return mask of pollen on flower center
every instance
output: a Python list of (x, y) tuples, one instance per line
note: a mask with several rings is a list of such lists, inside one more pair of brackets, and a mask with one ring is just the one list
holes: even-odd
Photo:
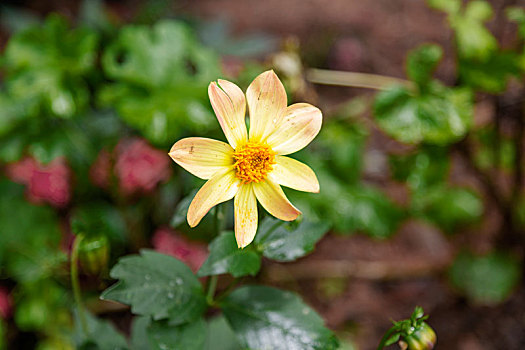
[(236, 171), (236, 176), (241, 179), (243, 183), (260, 182), (264, 180), (269, 172), (272, 170), (275, 163), (275, 152), (270, 147), (265, 144), (254, 142), (247, 142), (247, 143), (238, 147), (233, 153), (234, 163), (234, 167)]

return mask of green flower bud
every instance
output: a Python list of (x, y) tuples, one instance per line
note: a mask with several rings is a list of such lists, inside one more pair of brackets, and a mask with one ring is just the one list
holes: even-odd
[(107, 237), (101, 235), (99, 236), (90, 236), (84, 237), (80, 243), (79, 250), (79, 259), (81, 268), (86, 273), (92, 275), (97, 275), (106, 270), (109, 258), (109, 254), (110, 246)]
[(406, 336), (404, 340), (408, 346), (408, 350), (428, 350), (433, 349), (437, 339), (436, 333), (434, 331), (427, 323), (423, 322), (410, 334)]

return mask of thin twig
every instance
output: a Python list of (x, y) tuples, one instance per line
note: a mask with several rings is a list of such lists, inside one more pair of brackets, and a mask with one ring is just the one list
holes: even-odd
[(365, 88), (383, 90), (393, 85), (401, 85), (411, 90), (415, 89), (415, 84), (410, 81), (402, 79), (380, 75), (364, 73), (340, 71), (311, 68), (306, 71), (306, 78), (309, 82), (317, 84)]

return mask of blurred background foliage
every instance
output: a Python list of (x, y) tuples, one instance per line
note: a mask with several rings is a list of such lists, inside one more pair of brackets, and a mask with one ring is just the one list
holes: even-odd
[[(183, 136), (198, 136), (224, 139), (207, 98), (208, 82), (221, 78), (232, 80), (245, 90), (252, 79), (265, 69), (274, 68), (287, 87), (290, 102), (304, 99), (317, 104), (318, 95), (306, 79), (301, 48), (295, 39), (280, 40), (268, 35), (233, 35), (227, 20), (203, 21), (170, 13), (164, 1), (147, 2), (130, 23), (109, 10), (102, 1), (83, 1), (74, 20), (55, 13), (42, 18), (19, 7), (1, 6), (1, 29), (9, 34), (1, 54), (0, 113), (0, 252), (1, 270), (0, 331), (3, 348), (65, 349), (89, 345), (102, 349), (127, 347), (125, 337), (105, 320), (88, 316), (92, 337), (88, 342), (81, 336), (73, 309), (68, 260), (74, 235), (83, 233), (91, 244), (84, 248), (82, 287), (88, 299), (88, 307), (95, 315), (116, 312), (119, 329), (130, 321), (97, 298), (100, 292), (112, 283), (107, 272), (119, 257), (148, 246), (177, 257), (196, 271), (207, 257), (206, 243), (212, 239), (213, 218), (206, 217), (196, 229), (190, 230), (184, 219), (189, 202), (202, 181), (173, 166), (167, 156), (170, 145)], [(363, 234), (379, 241), (389, 239), (408, 221), (425, 221), (451, 239), (461, 230), (476, 230), (489, 210), (496, 210), (503, 219), (495, 230), (499, 235), (489, 249), (477, 250), (466, 243), (447, 269), (451, 290), (476, 305), (494, 305), (506, 301), (521, 282), (525, 235), (525, 198), (523, 194), (525, 11), (518, 6), (506, 9), (508, 20), (518, 24), (515, 47), (503, 47), (486, 25), (494, 11), (487, 1), (427, 0), (428, 6), (443, 12), (452, 31), (456, 70), (453, 85), (433, 77), (445, 53), (438, 44), (424, 44), (409, 52), (406, 61), (407, 84), (388, 86), (374, 96), (358, 95), (333, 106), (324, 102), (324, 126), (313, 144), (296, 157), (313, 167), (320, 181), (321, 193), (316, 195), (288, 191), (289, 198), (302, 210), (306, 219), (323, 224), (322, 234), (331, 227), (331, 235)], [(220, 316), (206, 322), (208, 348), (237, 349), (240, 345), (223, 335), (232, 331)], [(151, 326), (146, 318), (133, 320), (132, 343), (138, 348), (143, 332), (163, 332), (160, 325)], [(477, 105), (486, 100), (495, 102), (495, 119), (481, 125), (476, 122)], [(384, 159), (370, 152), (378, 133), (393, 146)], [(462, 184), (452, 181), (457, 163), (473, 172), (475, 180)], [(401, 199), (387, 194), (383, 181), (374, 181), (374, 174), (405, 191)], [(295, 260), (280, 251), (267, 251), (264, 256), (281, 261)], [(198, 330), (186, 330), (189, 337), (204, 337)], [(255, 275), (261, 266), (246, 265), (249, 273)], [(228, 235), (213, 244), (228, 246)], [(512, 131), (504, 130), (501, 120), (506, 119)], [(264, 246), (264, 233), (257, 235), (258, 244)], [(313, 250), (313, 246), (305, 246), (301, 256)], [(320, 60), (312, 53), (304, 60)], [(326, 288), (338, 290), (337, 281)], [(301, 224), (299, 234), (311, 224)]]

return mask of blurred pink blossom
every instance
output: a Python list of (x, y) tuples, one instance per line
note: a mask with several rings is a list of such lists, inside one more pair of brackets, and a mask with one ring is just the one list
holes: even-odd
[(240, 59), (234, 56), (223, 56), (221, 59), (221, 68), (222, 72), (226, 77), (234, 79), (234, 78), (238, 78), (240, 74), (244, 67), (244, 65), (243, 60)]
[(170, 159), (166, 152), (161, 151), (150, 146), (145, 140), (139, 139), (132, 139), (120, 141), (115, 150), (116, 162), (114, 171), (119, 181), (120, 190), (125, 194), (132, 194), (136, 192), (148, 192), (154, 189), (158, 183), (168, 180), (171, 174)]
[(0, 286), (0, 317), (4, 319), (8, 319), (11, 316), (12, 312), (12, 301), (11, 296), (6, 288)]
[(99, 153), (95, 161), (90, 168), (89, 172), (89, 176), (92, 183), (99, 187), (106, 189), (109, 187), (111, 178), (111, 170), (112, 164), (111, 153), (104, 149), (99, 152)]
[(35, 203), (47, 202), (56, 207), (63, 207), (67, 205), (70, 199), (71, 193), (70, 186), (71, 172), (65, 159), (61, 157), (55, 159), (47, 165), (42, 164), (29, 156), (24, 159), (15, 163), (8, 164), (6, 170), (7, 176), (12, 180), (26, 185), (28, 198)]
[(155, 250), (161, 253), (173, 256), (187, 264), (195, 273), (198, 270), (207, 258), (208, 252), (206, 245), (202, 243), (190, 241), (185, 237), (168, 228), (160, 228), (155, 233), (152, 239), (152, 244)]

